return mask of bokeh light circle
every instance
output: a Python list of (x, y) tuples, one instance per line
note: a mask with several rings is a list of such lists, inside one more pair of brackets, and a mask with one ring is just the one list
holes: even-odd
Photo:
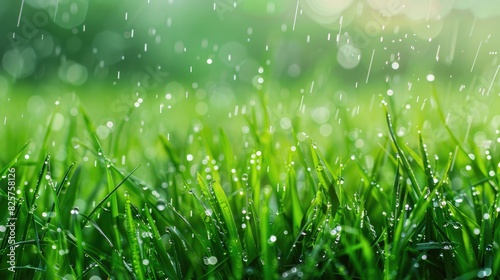
[(95, 50), (95, 54), (98, 59), (102, 61), (107, 65), (111, 65), (119, 62), (124, 54), (125, 44), (126, 46), (125, 39), (117, 33), (112, 31), (107, 30), (100, 33), (95, 37), (93, 43), (93, 47)]
[(360, 63), (361, 59), (361, 51), (359, 48), (352, 44), (345, 44), (341, 46), (340, 46), (338, 50), (337, 56), (337, 60), (340, 65), (344, 68), (346, 69), (350, 69), (354, 68)]
[(62, 80), (73, 85), (81, 85), (87, 81), (88, 77), (88, 72), (86, 68), (82, 65), (72, 61), (66, 61), (59, 67), (58, 74), (61, 80)]
[(4, 53), (2, 60), (2, 66), (9, 74), (15, 78), (23, 78), (28, 76), (32, 74), (36, 67), (36, 55), (34, 50), (30, 46), (25, 48), (17, 49), (12, 49)]
[(325, 25), (330, 24), (336, 21), (340, 18), (342, 12), (350, 6), (354, 2), (351, 0), (306, 0), (300, 2), (302, 8), (309, 17), (320, 24), (324, 24)]

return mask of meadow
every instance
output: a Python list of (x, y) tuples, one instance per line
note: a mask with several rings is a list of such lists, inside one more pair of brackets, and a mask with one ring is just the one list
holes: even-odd
[[(212, 5), (196, 10), (174, 1), (140, 5), (129, 0), (122, 5), (93, 3), (80, 19), (81, 9), (66, 7), (73, 13), (68, 22), (32, 0), (18, 20), (0, 8), (12, 31), (36, 34), (22, 42), (7, 34), (11, 45), (0, 44), (3, 53), (0, 74), (0, 279), (461, 279), (496, 279), (500, 273), (500, 179), (500, 131), (497, 32), (498, 16), (489, 18), (474, 10), (455, 7), (448, 17), (414, 19), (412, 13), (384, 15), (353, 5), (341, 11), (332, 28), (312, 15), (312, 1), (290, 5), (260, 0), (252, 4)], [(199, 17), (189, 19), (174, 16), (190, 11)], [(378, 25), (376, 34), (358, 29)], [(100, 20), (108, 15), (106, 29), (101, 31)], [(205, 22), (207, 32), (192, 27)]]
[[(2, 227), (2, 274), (19, 279), (59, 278), (70, 279), (134, 278), (139, 279), (315, 278), (412, 279), (446, 278), (469, 279), (490, 277), (498, 272), (499, 205), (498, 186), (498, 116), (482, 108), (480, 117), (472, 118), (474, 111), (460, 114), (469, 104), (486, 105), (484, 100), (459, 101), (447, 108), (441, 105), (435, 82), (424, 81), (420, 98), (398, 97), (390, 92), (369, 98), (363, 96), (341, 103), (336, 95), (302, 104), (299, 97), (284, 100), (264, 90), (256, 91), (223, 115), (198, 109), (198, 116), (182, 114), (204, 106), (205, 98), (191, 97), (176, 100), (172, 107), (159, 108), (169, 100), (165, 96), (128, 104), (126, 113), (105, 111), (113, 99), (95, 103), (96, 95), (82, 101), (73, 93), (51, 100), (40, 98), (46, 105), (37, 112), (24, 112), (22, 118), (15, 118), (18, 106), (12, 105), (3, 129), (4, 144), (16, 148), (6, 150), (2, 173), (2, 202), (2, 220), (15, 221), (15, 244), (7, 237), (12, 227)], [(15, 273), (11, 274), (8, 253), (15, 245)]]

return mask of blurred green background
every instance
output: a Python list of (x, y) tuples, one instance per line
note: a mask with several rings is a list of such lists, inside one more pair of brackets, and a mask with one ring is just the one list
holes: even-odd
[(122, 86), (134, 86), (147, 71), (159, 67), (170, 76), (162, 76), (162, 87), (169, 82), (191, 83), (224, 82), (234, 85), (258, 82), (254, 79), (261, 67), (272, 81), (297, 87), (303, 86), (305, 82), (323, 75), (327, 82), (353, 87), (355, 83), (365, 84), (371, 61), (370, 81), (379, 82), (381, 77), (398, 75), (415, 76), (428, 72), (437, 72), (470, 80), (471, 76), (496, 68), (499, 4), (495, 1), (442, 1), (438, 0), (412, 1), (403, 0), (335, 1), (248, 1), (238, 0), (194, 1), (154, 0), (132, 1), (39, 0), (9, 1), (4, 2), (0, 10), (2, 18), (1, 41), (3, 77), (10, 82), (45, 83), (50, 80), (76, 86), (100, 82)]
[[(27, 140), (42, 136), (52, 113), (56, 110), (54, 132), (63, 135), (76, 122), (78, 103), (85, 106), (96, 124), (98, 135), (103, 141), (111, 138), (120, 120), (127, 119), (125, 131), (131, 136), (121, 142), (130, 152), (144, 153), (154, 159), (157, 134), (165, 134), (182, 144), (195, 126), (208, 125), (214, 128), (223, 127), (236, 136), (249, 132), (244, 115), (259, 104), (258, 91), (264, 95), (274, 120), (276, 131), (285, 135), (303, 133), (310, 135), (324, 147), (332, 147), (338, 155), (362, 154), (379, 144), (375, 140), (386, 134), (379, 95), (390, 99), (394, 109), (401, 116), (397, 129), (400, 136), (413, 133), (421, 128), (430, 145), (449, 140), (436, 112), (436, 102), (440, 102), (450, 127), (460, 130), (460, 137), (478, 137), (478, 142), (493, 138), (500, 122), (495, 110), (500, 89), (498, 53), (500, 38), (500, 3), (495, 1), (407, 0), (328, 1), (320, 0), (283, 1), (261, 0), (256, 1), (232, 0), (199, 1), (189, 0), (92, 1), (80, 0), (6, 0), (0, 7), (0, 48), (2, 58), (0, 72), (0, 136), (3, 162), (9, 160)], [(51, 147), (64, 159), (66, 148), (55, 137)], [(465, 131), (466, 124), (484, 131), (478, 136)], [(434, 87), (439, 94), (439, 100), (433, 99), (430, 93)], [(129, 147), (153, 147), (139, 152)], [(29, 151), (37, 151), (36, 140)]]

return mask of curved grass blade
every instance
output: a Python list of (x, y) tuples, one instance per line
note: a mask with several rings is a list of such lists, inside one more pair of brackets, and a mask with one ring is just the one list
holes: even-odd
[(111, 240), (104, 232), (99, 226), (90, 216), (86, 216), (85, 214), (79, 213), (83, 218), (84, 216), (84, 221), (85, 223), (89, 223), (93, 226), (109, 245), (112, 249), (114, 249), (116, 248)]
[(409, 193), (414, 202), (418, 201), (420, 196), (422, 196), (422, 192), (418, 182), (411, 166), (407, 158), (406, 157), (404, 152), (399, 144), (393, 128), (391, 116), (389, 112), (387, 107), (387, 103), (383, 101), (382, 103), (385, 110), (386, 118), (387, 123), (390, 137), (396, 149), (398, 156), (398, 161), (400, 161), (404, 171), (406, 172), (412, 184), (412, 187)]

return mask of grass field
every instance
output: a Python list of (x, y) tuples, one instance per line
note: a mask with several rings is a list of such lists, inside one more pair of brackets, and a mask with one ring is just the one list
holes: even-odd
[[(310, 94), (289, 97), (287, 101), (263, 89), (234, 100), (223, 109), (214, 107), (207, 98), (193, 95), (177, 99), (163, 96), (142, 100), (94, 100), (98, 95), (82, 98), (72, 92), (54, 99), (35, 97), (39, 111), (35, 110), (15, 111), (27, 97), (10, 97), (1, 137), (3, 144), (0, 219), (7, 222), (1, 228), (1, 274), (16, 279), (128, 279), (178, 279), (182, 278), (209, 279), (343, 278), (348, 279), (462, 279), (491, 278), (499, 272), (500, 208), (498, 189), (500, 122), (488, 103), (494, 98), (469, 95), (467, 100), (450, 101), (437, 93), (437, 82), (422, 82), (419, 98), (388, 93), (364, 95), (346, 100), (338, 95), (314, 97)], [(113, 102), (124, 105), (119, 111), (105, 110)]]
[(356, 1), (192, 0), (65, 1), (11, 0), (0, 5), (0, 193), (0, 279), (458, 279), (500, 279), (500, 127), (499, 4), (493, 1), (430, 1), (382, 0)]

